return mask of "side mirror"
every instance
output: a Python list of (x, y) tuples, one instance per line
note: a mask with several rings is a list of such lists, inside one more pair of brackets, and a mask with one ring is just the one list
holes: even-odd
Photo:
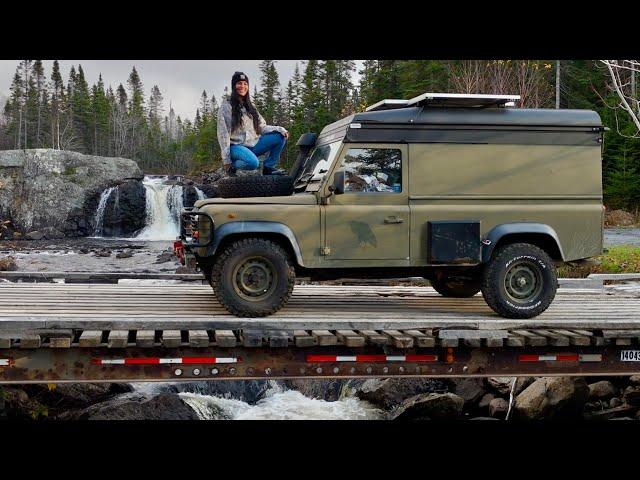
[(333, 179), (333, 184), (329, 186), (329, 190), (336, 195), (345, 193), (344, 192), (345, 173), (343, 169), (335, 172)]

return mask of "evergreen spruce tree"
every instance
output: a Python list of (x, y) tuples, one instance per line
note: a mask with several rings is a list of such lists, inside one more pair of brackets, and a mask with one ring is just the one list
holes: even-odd
[(128, 89), (128, 115), (131, 128), (129, 153), (133, 159), (138, 159), (144, 136), (144, 131), (146, 126), (143, 84), (134, 65), (127, 81)]
[(74, 80), (73, 92), (71, 98), (73, 113), (73, 122), (74, 130), (79, 140), (78, 149), (82, 152), (87, 153), (91, 153), (93, 148), (92, 133), (92, 121), (91, 102), (89, 88), (81, 65), (79, 65)]
[(53, 149), (60, 149), (61, 140), (60, 139), (62, 118), (65, 113), (65, 102), (66, 104), (64, 84), (61, 74), (58, 61), (56, 59), (53, 64), (52, 74), (50, 78), (51, 100), (51, 144)]
[(259, 69), (261, 73), (261, 90), (259, 96), (259, 110), (267, 124), (277, 124), (282, 117), (280, 109), (281, 103), (281, 97), (279, 76), (276, 69), (274, 60), (264, 60), (259, 64)]
[(23, 108), (24, 96), (24, 83), (18, 67), (14, 75), (10, 90), (10, 96), (5, 105), (4, 112), (6, 119), (6, 125), (7, 135), (13, 140), (13, 148), (18, 149), (22, 148), (22, 130), (24, 107)]
[(48, 110), (48, 97), (44, 69), (43, 65), (41, 60), (35, 60), (32, 67), (32, 72), (31, 76), (33, 80), (35, 103), (35, 109), (33, 113), (35, 126), (35, 133), (33, 145), (37, 148), (41, 148), (45, 144), (44, 140), (45, 126), (48, 120), (42, 117)]

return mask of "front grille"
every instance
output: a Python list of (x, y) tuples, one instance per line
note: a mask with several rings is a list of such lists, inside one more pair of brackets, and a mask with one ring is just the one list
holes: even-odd
[[(201, 247), (208, 246), (213, 241), (213, 220), (208, 214), (201, 212), (193, 211), (193, 207), (183, 209), (180, 216), (180, 239), (184, 242), (185, 248), (194, 247)], [(209, 237), (207, 241), (202, 243), (198, 236), (194, 237), (194, 232), (200, 232), (199, 227), (199, 223), (209, 222), (208, 228), (202, 228), (203, 231), (208, 232), (207, 236)]]

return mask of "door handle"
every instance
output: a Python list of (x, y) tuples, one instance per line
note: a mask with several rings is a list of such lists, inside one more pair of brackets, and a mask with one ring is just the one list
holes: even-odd
[(384, 218), (384, 223), (389, 224), (399, 224), (404, 222), (404, 219), (400, 217), (396, 216), (389, 216)]

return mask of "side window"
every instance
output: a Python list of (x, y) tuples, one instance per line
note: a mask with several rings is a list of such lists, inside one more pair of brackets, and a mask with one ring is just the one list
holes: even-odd
[(344, 158), (340, 168), (345, 171), (345, 192), (402, 192), (401, 152), (399, 149), (387, 148), (350, 148)]

